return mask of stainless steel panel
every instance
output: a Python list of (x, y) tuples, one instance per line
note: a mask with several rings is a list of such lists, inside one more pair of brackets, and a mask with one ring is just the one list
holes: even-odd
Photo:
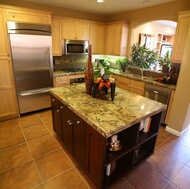
[(39, 89), (41, 90), (27, 91), (19, 93), (18, 92), (18, 97), (20, 112), (21, 114), (29, 112), (34, 111), (51, 107), (51, 102), (49, 93), (49, 89)]
[[(145, 85), (144, 96), (148, 98), (159, 102), (167, 105), (168, 106), (170, 98), (171, 92), (169, 89), (165, 89), (163, 88), (150, 85)], [(167, 109), (163, 111), (161, 119), (161, 123), (164, 124), (165, 124), (165, 120), (167, 112)]]
[(51, 35), (51, 26), (49, 25), (30, 24), (26, 23), (20, 23), (9, 21), (7, 22), (8, 28), (8, 32), (14, 34), (25, 34), (42, 35)]

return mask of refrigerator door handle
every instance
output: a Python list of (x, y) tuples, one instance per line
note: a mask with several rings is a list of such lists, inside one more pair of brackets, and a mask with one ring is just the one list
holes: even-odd
[(50, 62), (50, 77), (53, 78), (53, 61), (52, 52), (52, 48), (50, 46), (49, 48)]
[(33, 95), (40, 94), (44, 93), (49, 92), (49, 88), (47, 89), (41, 89), (37, 90), (27, 91), (20, 92), (20, 96), (29, 96)]

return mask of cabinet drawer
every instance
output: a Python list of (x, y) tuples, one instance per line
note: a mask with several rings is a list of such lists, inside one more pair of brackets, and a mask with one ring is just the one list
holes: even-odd
[(54, 77), (54, 87), (59, 87), (63, 86), (68, 85), (68, 76), (63, 76), (65, 77)]
[(47, 24), (51, 24), (51, 16), (52, 15), (43, 13), (28, 11), (18, 10), (10, 9), (6, 9), (6, 14), (7, 20), (12, 21), (26, 22), (31, 23)]

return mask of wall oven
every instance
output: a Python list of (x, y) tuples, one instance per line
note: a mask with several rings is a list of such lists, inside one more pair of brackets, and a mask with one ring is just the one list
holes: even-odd
[(84, 54), (82, 55), (88, 54), (89, 42), (88, 40), (69, 40), (65, 39), (62, 41), (62, 45), (63, 53), (64, 55), (69, 54)]

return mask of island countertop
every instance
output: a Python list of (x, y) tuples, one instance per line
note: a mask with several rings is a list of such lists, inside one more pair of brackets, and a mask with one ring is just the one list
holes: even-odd
[(85, 89), (85, 84), (80, 84), (78, 85), (71, 85), (63, 87), (59, 87), (50, 89), (50, 93), (56, 97), (64, 104), (85, 121), (92, 127), (102, 135), (107, 138), (119, 132), (124, 130), (146, 118), (149, 117), (166, 109), (166, 105), (163, 104), (133, 93), (120, 89), (116, 87), (114, 101), (111, 100), (111, 95), (109, 90), (107, 95), (97, 95), (96, 99), (91, 96), (86, 94)]

